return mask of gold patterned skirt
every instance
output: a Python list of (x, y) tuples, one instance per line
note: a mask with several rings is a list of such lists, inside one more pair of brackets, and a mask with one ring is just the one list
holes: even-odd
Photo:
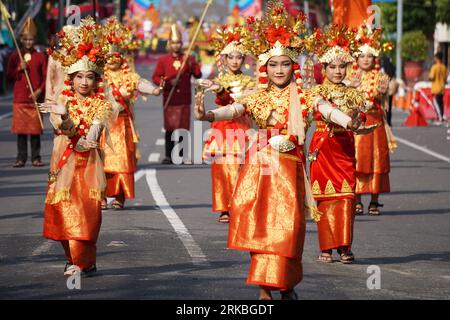
[(121, 112), (118, 117), (114, 126), (110, 131), (110, 137), (114, 150), (107, 146), (103, 138), (101, 144), (103, 147), (105, 155), (104, 164), (105, 162), (105, 171), (107, 180), (106, 193), (107, 197), (114, 197), (123, 193), (126, 199), (134, 198), (134, 174), (136, 170), (136, 146), (133, 137), (133, 132), (131, 126), (131, 120), (125, 112)]
[[(255, 159), (250, 159), (248, 152), (245, 163), (241, 169), (231, 204), (229, 233), (228, 238), (228, 248), (239, 250), (249, 251), (251, 255), (251, 264), (247, 283), (266, 286), (274, 290), (284, 290), (291, 289), (302, 280), (302, 256), (305, 233), (305, 222), (304, 199), (305, 195), (304, 178), (304, 165), (301, 158), (294, 155), (301, 153), (301, 147), (289, 154), (284, 154), (274, 151), (269, 145), (256, 152)], [(269, 154), (276, 154), (280, 157), (273, 157)]]
[(53, 240), (76, 240), (96, 242), (99, 234), (102, 219), (101, 214), (101, 190), (92, 190), (93, 183), (88, 179), (96, 179), (96, 177), (89, 177), (87, 180), (86, 170), (90, 170), (89, 153), (88, 155), (82, 156), (77, 155), (76, 164), (72, 178), (72, 182), (69, 190), (61, 191), (64, 194), (53, 196), (48, 193), (44, 211), (44, 237)]
[[(390, 192), (390, 183), (389, 179), (390, 165), (390, 160), (388, 142), (384, 123), (371, 133), (364, 135), (355, 135), (356, 162), (356, 194), (377, 194)], [(370, 125), (383, 122), (383, 113), (378, 109), (373, 107), (366, 115), (367, 118), (366, 125)]]

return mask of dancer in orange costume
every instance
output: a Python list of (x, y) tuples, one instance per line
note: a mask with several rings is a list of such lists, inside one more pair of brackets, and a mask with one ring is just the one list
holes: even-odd
[[(306, 127), (303, 117), (309, 112), (301, 108), (305, 106), (299, 67), (296, 61), (300, 52), (305, 49), (299, 35), (304, 29), (305, 16), (289, 17), (281, 1), (270, 1), (265, 19), (261, 20), (250, 17), (242, 35), (245, 49), (259, 58), (260, 69), (259, 85), (260, 91), (230, 105), (209, 111), (205, 115), (203, 95), (200, 91), (196, 96), (196, 118), (207, 122), (236, 119), (246, 113), (254, 118), (260, 130), (254, 142), (247, 152), (236, 186), (230, 208), (230, 224), (228, 238), (228, 248), (247, 251), (251, 254), (251, 263), (247, 283), (260, 285), (260, 299), (267, 300), (272, 299), (271, 291), (280, 290), (283, 299), (298, 299), (294, 287), (303, 279), (302, 256), (305, 233), (305, 208), (317, 219), (315, 206), (305, 172), (305, 157), (303, 151)], [(255, 38), (261, 39), (259, 43), (250, 40)]]
[[(246, 115), (237, 119), (213, 122), (211, 126), (212, 131), (204, 146), (204, 159), (211, 160), (212, 194), (212, 212), (221, 212), (218, 222), (229, 223), (229, 207), (240, 169), (240, 159), (245, 149), (245, 132), (251, 127), (251, 121)], [(252, 77), (242, 73), (241, 69), (245, 59), (245, 51), (239, 39), (235, 39), (242, 27), (225, 27), (215, 35), (212, 45), (221, 57), (220, 63), (224, 63), (225, 71), (220, 73), (214, 81), (208, 80), (199, 80), (199, 85), (214, 91), (216, 95), (216, 103), (219, 108), (233, 103), (235, 99), (240, 98), (249, 93), (256, 85)]]
[(381, 29), (372, 30), (364, 23), (359, 29), (357, 35), (358, 49), (355, 54), (357, 62), (353, 65), (350, 85), (363, 93), (365, 97), (367, 125), (380, 124), (371, 134), (355, 136), (356, 158), (356, 214), (364, 214), (363, 205), (361, 199), (361, 194), (371, 194), (371, 200), (368, 210), (368, 215), (379, 215), (381, 211), (377, 208), (384, 206), (378, 202), (379, 194), (390, 192), (389, 174), (390, 170), (389, 150), (395, 148), (395, 142), (391, 139), (392, 135), (388, 126), (385, 113), (388, 100), (387, 94), (389, 82), (389, 77), (381, 71), (378, 59), (381, 49)]
[[(120, 111), (116, 120), (110, 131), (111, 144), (113, 148), (108, 146), (105, 139), (100, 140), (105, 154), (104, 167), (107, 181), (106, 196), (115, 198), (111, 208), (123, 210), (125, 199), (134, 198), (134, 175), (137, 163), (136, 146), (139, 140), (135, 130), (133, 105), (137, 93), (148, 95), (159, 95), (161, 89), (142, 78), (136, 73), (131, 71), (125, 58), (126, 53), (135, 48), (131, 29), (119, 23), (113, 16), (107, 20), (105, 27), (110, 50), (106, 57), (106, 63), (104, 73), (106, 91), (112, 92), (113, 102)], [(105, 198), (102, 202), (102, 209), (107, 209), (107, 203)]]
[(106, 184), (102, 161), (98, 149), (98, 142), (102, 130), (108, 124), (112, 111), (111, 103), (105, 99), (101, 85), (106, 44), (104, 43), (102, 27), (94, 23), (92, 17), (82, 20), (79, 27), (60, 33), (61, 50), (53, 52), (53, 59), (60, 61), (66, 72), (65, 88), (61, 91), (57, 104), (45, 104), (40, 106), (41, 112), (51, 112), (51, 121), (56, 133), (50, 167), (48, 186), (44, 216), (44, 237), (61, 242), (66, 254), (67, 261), (64, 274), (71, 275), (81, 269), (82, 276), (90, 276), (96, 272), (96, 244), (101, 224), (101, 202)]
[(322, 252), (317, 261), (328, 263), (332, 261), (332, 250), (336, 248), (340, 256), (340, 261), (344, 263), (351, 263), (355, 260), (351, 248), (353, 236), (355, 185), (355, 152), (353, 132), (366, 133), (375, 128), (359, 128), (365, 117), (362, 112), (364, 105), (364, 95), (355, 89), (347, 87), (343, 84), (346, 74), (347, 65), (354, 61), (352, 55), (354, 39), (354, 34), (344, 27), (330, 26), (323, 34), (321, 30), (316, 31), (313, 36), (317, 53), (325, 71), (326, 78), (323, 84), (316, 86), (308, 92), (308, 100), (314, 109), (314, 118), (316, 122), (316, 130), (311, 141), (309, 154), (312, 191), (322, 217), (317, 224), (320, 249)]

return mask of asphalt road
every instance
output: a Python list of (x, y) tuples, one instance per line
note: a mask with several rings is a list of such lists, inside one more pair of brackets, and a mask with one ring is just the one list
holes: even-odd
[[(81, 280), (81, 290), (70, 290), (62, 273), (65, 261), (62, 248), (59, 243), (42, 238), (43, 213), (48, 167), (34, 169), (28, 161), (26, 168), (16, 169), (12, 168), (16, 152), (16, 137), (9, 132), (11, 118), (6, 115), (11, 109), (10, 100), (3, 98), (0, 105), (0, 299), (183, 299), (252, 300), (258, 297), (257, 287), (245, 284), (249, 263), (249, 253), (226, 249), (227, 225), (217, 223), (217, 214), (211, 213), (211, 183), (209, 167), (203, 164), (165, 166), (158, 164), (164, 154), (162, 123), (161, 97), (152, 97), (146, 103), (140, 99), (136, 105), (137, 125), (141, 138), (139, 170), (136, 174), (136, 199), (126, 202), (126, 209), (122, 211), (105, 210), (98, 246), (97, 276)], [(378, 217), (357, 216), (353, 250), (356, 257), (356, 264), (344, 265), (338, 262), (328, 265), (315, 263), (318, 252), (317, 229), (314, 223), (308, 222), (303, 260), (304, 264), (304, 280), (295, 288), (300, 299), (450, 299), (450, 145), (446, 127), (409, 128), (400, 126), (406, 114), (397, 111), (394, 116), (394, 134), (402, 139), (396, 152), (392, 154), (391, 193), (381, 197), (383, 215)], [(47, 118), (42, 143), (43, 161), (48, 164), (52, 147), (52, 135)], [(367, 282), (374, 269), (380, 271), (380, 288), (368, 289)], [(150, 78), (152, 66), (140, 66), (139, 70), (144, 77)], [(193, 137), (198, 144), (200, 134)], [(363, 198), (367, 208), (369, 199)], [(207, 101), (212, 105), (213, 97)]]

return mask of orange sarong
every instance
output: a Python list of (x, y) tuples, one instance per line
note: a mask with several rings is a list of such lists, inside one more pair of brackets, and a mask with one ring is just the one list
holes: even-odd
[(118, 117), (113, 127), (110, 131), (110, 137), (114, 150), (107, 146), (103, 138), (101, 143), (104, 148), (105, 156), (105, 166), (104, 168), (107, 180), (106, 193), (107, 197), (115, 197), (123, 193), (126, 199), (134, 198), (135, 194), (134, 189), (134, 174), (136, 170), (136, 146), (133, 137), (133, 133), (130, 122), (131, 120), (126, 112), (121, 112)]
[(342, 246), (347, 246), (351, 247), (353, 240), (353, 233), (355, 205), (355, 200), (351, 198), (345, 198), (343, 199), (339, 199), (320, 201), (318, 203), (318, 209), (322, 214), (320, 219), (317, 223), (318, 229), (319, 246), (321, 251), (332, 249), (336, 249)]
[[(306, 223), (305, 218), (304, 199), (305, 193), (303, 160), (295, 155), (296, 152), (301, 153), (301, 146), (291, 153), (280, 154), (276, 164), (265, 151), (274, 152), (269, 145), (257, 153), (263, 158), (265, 163), (249, 160), (248, 155), (239, 175), (231, 205), (228, 241), (228, 248), (239, 250), (249, 251), (251, 255), (251, 264), (247, 283), (270, 287), (274, 290), (286, 290), (294, 288), (302, 279), (302, 257)], [(270, 172), (264, 169), (272, 168)]]
[(87, 269), (96, 264), (96, 246), (95, 242), (86, 241), (70, 240), (62, 240), (61, 243), (64, 249), (66, 256), (68, 262), (77, 266), (83, 269)]
[[(61, 241), (69, 261), (84, 269), (88, 268), (95, 264), (96, 256), (96, 248), (95, 244), (98, 238), (102, 220), (101, 213), (101, 195), (99, 194), (95, 197), (89, 181), (87, 181), (85, 172), (88, 165), (88, 157), (77, 154), (72, 154), (78, 158), (69, 192), (65, 195), (64, 199), (53, 204), (47, 202), (45, 206), (44, 215), (44, 237), (52, 240)], [(53, 197), (59, 197), (62, 196), (58, 194)], [(49, 201), (49, 194), (46, 199)]]
[[(390, 192), (389, 171), (390, 173), (390, 162), (388, 142), (384, 124), (383, 124), (371, 133), (363, 135), (355, 135), (356, 163), (356, 194), (377, 194)], [(375, 107), (366, 113), (367, 120), (365, 125), (370, 125), (383, 122), (383, 115), (381, 110)]]

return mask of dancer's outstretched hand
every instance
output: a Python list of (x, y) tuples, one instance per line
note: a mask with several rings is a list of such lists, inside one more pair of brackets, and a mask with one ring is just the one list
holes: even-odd
[(59, 115), (66, 115), (67, 113), (67, 109), (64, 105), (54, 104), (42, 103), (37, 105), (40, 112), (43, 113), (51, 113)]
[(195, 95), (195, 107), (194, 111), (196, 119), (201, 121), (205, 120), (205, 116), (204, 99), (204, 93), (200, 91)]
[(378, 124), (375, 124), (367, 126), (362, 126), (355, 130), (354, 131), (355, 134), (359, 135), (363, 134), (367, 134), (371, 133), (382, 124), (380, 123), (376, 123)]

